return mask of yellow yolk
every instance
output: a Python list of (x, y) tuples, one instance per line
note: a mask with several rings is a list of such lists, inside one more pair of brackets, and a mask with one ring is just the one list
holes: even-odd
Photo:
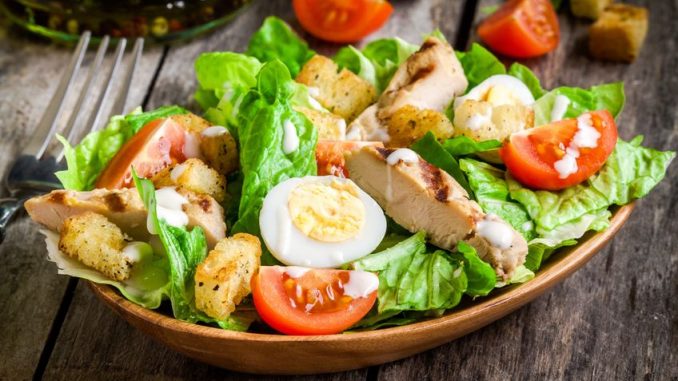
[(326, 242), (339, 242), (356, 236), (362, 228), (365, 222), (365, 207), (359, 197), (355, 185), (333, 181), (329, 184), (315, 183), (308, 183), (300, 185), (291, 192), (288, 201), (288, 207), (291, 219), (295, 226), (305, 235), (316, 240)]
[(513, 93), (508, 87), (499, 85), (495, 85), (490, 88), (482, 99), (488, 102), (494, 106), (507, 105), (521, 105), (521, 102)]

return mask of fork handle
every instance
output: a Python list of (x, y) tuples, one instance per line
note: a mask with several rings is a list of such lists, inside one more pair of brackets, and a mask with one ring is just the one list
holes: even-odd
[(5, 235), (5, 230), (8, 225), (18, 211), (22, 209), (25, 199), (17, 198), (13, 198), (0, 198), (0, 244), (4, 241)]

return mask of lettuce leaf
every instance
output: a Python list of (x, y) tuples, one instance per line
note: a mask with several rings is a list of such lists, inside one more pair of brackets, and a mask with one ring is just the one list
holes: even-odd
[(551, 119), (551, 113), (554, 106), (556, 97), (561, 94), (569, 99), (570, 103), (563, 118), (574, 118), (585, 112), (606, 109), (615, 117), (621, 112), (625, 101), (624, 87), (622, 82), (613, 83), (594, 86), (588, 89), (584, 89), (571, 87), (559, 87), (538, 98), (533, 107), (535, 114), (535, 127), (549, 123)]
[(176, 106), (165, 106), (149, 112), (142, 112), (139, 107), (126, 116), (118, 115), (111, 118), (105, 128), (88, 134), (74, 147), (69, 144), (64, 137), (57, 135), (57, 139), (64, 145), (64, 155), (68, 169), (54, 173), (65, 188), (80, 191), (91, 190), (100, 174), (123, 145), (147, 123), (153, 120), (173, 115), (186, 113), (186, 109)]
[(443, 143), (443, 148), (449, 153), (456, 158), (489, 151), (500, 148), (502, 145), (501, 141), (495, 140), (477, 141), (464, 135), (445, 140)]
[(256, 58), (263, 63), (269, 62), (277, 59), (281, 61), (288, 69), (292, 78), (295, 78), (305, 63), (317, 53), (309, 48), (307, 43), (303, 40), (291, 29), (289, 25), (282, 20), (273, 16), (266, 18), (259, 30), (253, 34), (249, 42), (246, 54)]
[(426, 135), (411, 145), (411, 149), (418, 153), (426, 161), (445, 171), (453, 177), (468, 193), (473, 198), (474, 196), (473, 190), (469, 185), (464, 172), (460, 169), (459, 164), (455, 158), (443, 148), (434, 135), (429, 131)]
[(532, 71), (527, 67), (519, 63), (513, 63), (509, 68), (507, 74), (519, 79), (526, 85), (533, 95), (534, 99), (538, 99), (543, 96), (546, 92), (542, 87), (540, 81)]
[(468, 81), (468, 90), (472, 89), (490, 76), (500, 74), (506, 74), (506, 70), (504, 64), (495, 56), (481, 45), (474, 43), (467, 52), (455, 52), (461, 64)]
[[(277, 59), (264, 65), (257, 76), (257, 87), (253, 89), (244, 97), (238, 117), (239, 125), (238, 129), (241, 171), (243, 176), (243, 183), (239, 209), (239, 218), (233, 227), (233, 232), (246, 232), (251, 234), (260, 235), (259, 216), (264, 197), (272, 187), (289, 178), (316, 174), (315, 148), (317, 140), (317, 131), (303, 115), (293, 110), (291, 102), (295, 89), (295, 85), (286, 66)], [(283, 153), (284, 123), (288, 120), (295, 126), (299, 140), (299, 146), (294, 152), (287, 154)], [(262, 264), (266, 265), (276, 263), (270, 255), (262, 255)]]
[(451, 308), (458, 304), (467, 288), (467, 280), (463, 263), (441, 250), (437, 250), (432, 253), (426, 253), (425, 232), (419, 232), (406, 240), (384, 251), (370, 255), (352, 264), (354, 268), (369, 271), (378, 271), (379, 280), (378, 299), (378, 314), (390, 314), (396, 311), (420, 311), (443, 310)]
[(471, 246), (462, 241), (457, 244), (457, 252), (450, 255), (463, 263), (464, 268), (468, 281), (467, 288), (465, 294), (474, 297), (487, 295), (495, 287), (496, 281), (496, 273), (490, 264), (482, 260), (477, 254), (476, 250)]
[(207, 257), (207, 243), (203, 230), (199, 227), (195, 227), (189, 231), (185, 228), (172, 226), (158, 217), (156, 208), (155, 189), (153, 183), (147, 179), (141, 179), (133, 172), (135, 185), (149, 214), (149, 223), (153, 224), (165, 250), (170, 271), (169, 296), (175, 318), (189, 322), (196, 322), (215, 323), (225, 329), (245, 331), (248, 327), (250, 322), (242, 319), (237, 315), (230, 316), (223, 320), (215, 320), (196, 308), (194, 295), (195, 283), (194, 278), (197, 265)]

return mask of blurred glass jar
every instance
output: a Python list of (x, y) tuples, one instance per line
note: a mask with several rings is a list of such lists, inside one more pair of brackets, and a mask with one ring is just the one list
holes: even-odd
[(187, 39), (215, 28), (230, 21), (250, 0), (81, 0), (0, 0), (0, 9), (9, 19), (34, 33), (61, 41), (76, 41), (83, 30), (90, 30), (96, 38), (109, 34), (112, 38), (144, 36), (147, 40), (162, 43)]

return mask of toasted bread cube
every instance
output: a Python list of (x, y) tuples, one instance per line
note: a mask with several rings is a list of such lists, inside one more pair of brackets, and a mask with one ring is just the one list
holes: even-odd
[(578, 17), (582, 17), (591, 19), (596, 20), (600, 17), (605, 8), (613, 2), (613, 0), (570, 0), (570, 7), (573, 14)]
[(213, 126), (208, 129), (203, 130), (200, 136), (200, 149), (207, 164), (218, 172), (223, 175), (227, 175), (239, 168), (239, 156), (236, 142), (234, 138), (225, 127), (217, 126)]
[(322, 106), (349, 122), (356, 118), (363, 110), (376, 101), (377, 95), (376, 89), (368, 82), (345, 68), (340, 70), (334, 61), (322, 55), (316, 55), (305, 64), (295, 80), (312, 88), (317, 94), (316, 98)]
[(406, 105), (395, 112), (387, 122), (388, 132), (390, 139), (386, 144), (388, 148), (407, 147), (430, 131), (439, 139), (446, 139), (452, 136), (454, 132), (453, 125), (445, 115), (437, 111), (425, 109), (419, 109), (411, 105)]
[(346, 132), (346, 123), (344, 119), (334, 114), (308, 108), (300, 107), (296, 109), (305, 115), (318, 130), (318, 140), (345, 140)]
[(156, 188), (160, 188), (170, 186), (178, 186), (197, 193), (205, 194), (210, 196), (219, 202), (223, 202), (225, 195), (226, 181), (223, 175), (221, 175), (215, 170), (209, 167), (199, 159), (191, 158), (182, 163), (165, 168), (155, 175), (152, 180)]
[(638, 56), (646, 35), (648, 27), (648, 12), (645, 8), (622, 4), (613, 4), (605, 9), (601, 16), (589, 29), (589, 49), (592, 55), (596, 58), (615, 61), (631, 62)]
[(217, 319), (223, 319), (228, 317), (242, 300), (251, 291), (250, 284), (252, 278), (258, 271), (260, 265), (261, 247), (259, 239), (255, 236), (244, 233), (238, 233), (232, 237), (221, 240), (202, 263), (197, 266), (195, 277), (195, 299), (196, 307), (211, 317)]
[(133, 261), (124, 254), (123, 250), (127, 244), (125, 237), (120, 228), (111, 222), (103, 215), (91, 212), (86, 212), (66, 219), (61, 230), (59, 244), (59, 249), (65, 254), (102, 273), (113, 280), (124, 281), (130, 277)]
[(455, 109), (454, 122), (455, 136), (464, 135), (477, 141), (494, 140), (502, 141), (508, 138), (512, 133), (533, 127), (534, 121), (534, 111), (527, 107), (522, 105), (511, 105), (507, 104), (495, 106), (485, 101), (467, 100)]
[(179, 114), (168, 117), (185, 128), (189, 131), (194, 133), (199, 134), (205, 129), (211, 126), (210, 122), (192, 113), (185, 114)]

